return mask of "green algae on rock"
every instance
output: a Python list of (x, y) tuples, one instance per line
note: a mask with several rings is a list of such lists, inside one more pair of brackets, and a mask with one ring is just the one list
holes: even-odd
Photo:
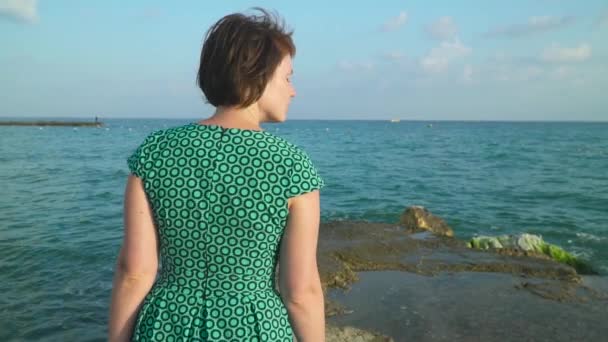
[(512, 235), (488, 236), (478, 236), (471, 239), (467, 245), (469, 248), (486, 250), (489, 249), (503, 249), (518, 250), (528, 252), (526, 255), (531, 256), (543, 255), (561, 263), (574, 267), (578, 273), (585, 274), (593, 274), (595, 273), (591, 266), (569, 253), (559, 246), (547, 243), (538, 235), (523, 233), (524, 234)]

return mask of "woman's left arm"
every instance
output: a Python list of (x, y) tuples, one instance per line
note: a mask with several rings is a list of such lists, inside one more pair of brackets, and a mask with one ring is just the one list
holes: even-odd
[(129, 175), (124, 196), (124, 236), (123, 243), (118, 256), (114, 276), (110, 307), (108, 330), (108, 341), (113, 342), (130, 341), (134, 323), (143, 300), (154, 284), (158, 268), (158, 238), (151, 209), (146, 196), (141, 179), (133, 175)]

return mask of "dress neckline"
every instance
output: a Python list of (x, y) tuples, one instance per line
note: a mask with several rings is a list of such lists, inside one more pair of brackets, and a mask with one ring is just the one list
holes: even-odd
[(224, 127), (219, 125), (211, 124), (202, 124), (195, 122), (191, 122), (190, 125), (194, 126), (198, 126), (203, 128), (216, 129), (214, 130), (220, 129), (224, 131), (239, 132), (254, 132), (270, 134), (265, 130), (261, 130), (247, 129), (238, 128)]

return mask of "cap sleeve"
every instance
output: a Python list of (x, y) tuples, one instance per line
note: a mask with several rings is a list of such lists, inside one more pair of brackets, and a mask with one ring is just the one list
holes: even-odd
[(153, 132), (147, 136), (144, 140), (127, 159), (127, 163), (129, 171), (134, 175), (138, 177), (143, 179), (145, 175), (147, 169), (151, 167), (152, 163), (151, 158), (152, 150), (155, 148), (160, 132)]
[(306, 152), (299, 150), (293, 157), (293, 164), (290, 169), (290, 177), (289, 175), (290, 184), (287, 190), (287, 196), (288, 198), (297, 196), (315, 190), (323, 188), (325, 184), (324, 180), (322, 179), (312, 161)]

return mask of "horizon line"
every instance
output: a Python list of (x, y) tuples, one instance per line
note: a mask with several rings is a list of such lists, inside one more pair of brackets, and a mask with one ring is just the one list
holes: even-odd
[[(538, 122), (589, 123), (608, 123), (608, 119), (603, 120), (587, 119), (578, 120), (576, 119), (532, 119), (528, 120), (522, 119), (422, 119), (416, 118), (406, 119), (394, 118), (373, 119), (363, 118), (346, 118), (324, 119), (300, 119), (296, 118), (287, 120), (284, 122), (297, 121), (368, 121), (381, 122), (385, 121), (389, 122), (394, 119), (406, 122), (516, 122), (529, 123)], [(94, 120), (95, 115), (91, 116), (5, 116), (0, 116), (0, 120), (9, 119), (34, 119), (41, 120), (68, 119), (72, 120), (76, 119), (89, 120)], [(128, 116), (124, 117), (120, 116), (103, 116), (97, 115), (99, 120), (106, 119), (117, 120), (121, 119), (136, 120), (187, 120), (198, 119), (198, 117), (136, 117)], [(262, 122), (262, 124), (277, 124), (283, 122)]]

